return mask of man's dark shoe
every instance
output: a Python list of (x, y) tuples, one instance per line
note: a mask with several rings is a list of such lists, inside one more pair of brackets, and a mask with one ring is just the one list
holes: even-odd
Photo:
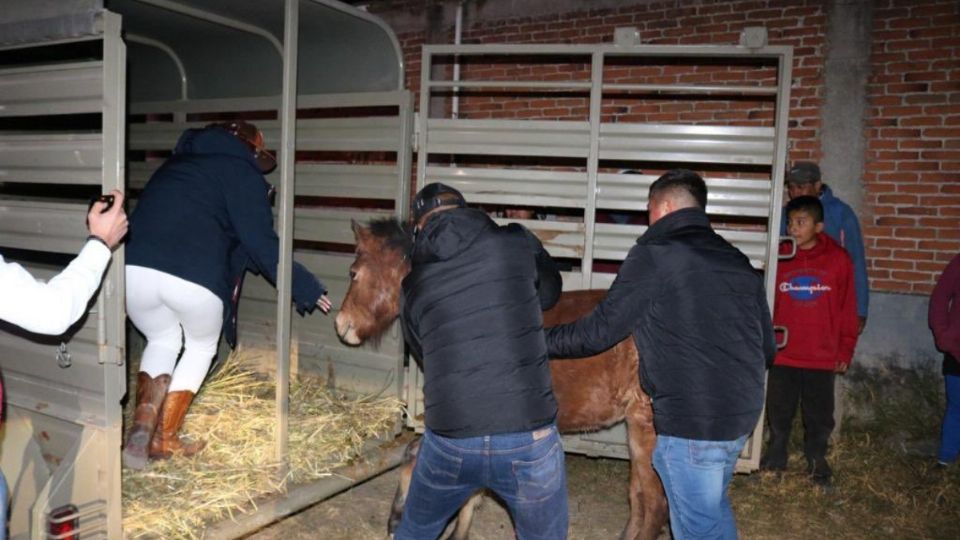
[(785, 462), (781, 462), (770, 460), (762, 459), (759, 465), (760, 471), (777, 472), (786, 472), (787, 467)]
[(821, 476), (815, 475), (810, 478), (814, 484), (828, 491), (833, 489), (832, 476)]

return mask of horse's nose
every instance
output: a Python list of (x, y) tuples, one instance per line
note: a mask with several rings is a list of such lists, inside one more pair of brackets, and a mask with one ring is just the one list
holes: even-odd
[(359, 345), (361, 341), (357, 335), (352, 323), (351, 319), (345, 312), (340, 311), (335, 320), (335, 328), (338, 335), (342, 341), (349, 345)]

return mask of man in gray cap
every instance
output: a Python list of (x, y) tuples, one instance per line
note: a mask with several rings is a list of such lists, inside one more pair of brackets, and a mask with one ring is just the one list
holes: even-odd
[[(868, 315), (869, 289), (864, 246), (858, 219), (851, 207), (835, 196), (829, 186), (822, 183), (821, 170), (817, 164), (807, 161), (797, 161), (788, 172), (786, 179), (787, 192), (790, 199), (802, 196), (818, 196), (824, 209), (824, 231), (847, 251), (852, 260), (854, 268), (854, 278), (860, 333), (864, 329)], [(781, 219), (781, 235), (786, 235), (786, 214)]]

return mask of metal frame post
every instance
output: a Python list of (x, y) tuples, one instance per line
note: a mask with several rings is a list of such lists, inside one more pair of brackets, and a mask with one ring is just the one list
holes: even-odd
[(280, 244), (277, 284), (278, 301), (277, 308), (277, 364), (275, 457), (281, 464), (279, 474), (281, 478), (285, 477), (288, 469), (288, 426), (289, 404), (291, 311), (292, 259), (295, 170), (298, 42), (299, 0), (285, 0), (283, 56), (283, 83), (281, 113), (281, 153), (280, 157), (281, 179), (278, 232)]

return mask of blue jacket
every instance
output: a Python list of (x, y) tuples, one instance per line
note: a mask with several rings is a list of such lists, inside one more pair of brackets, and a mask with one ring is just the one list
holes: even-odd
[[(279, 255), (279, 240), (273, 228), (273, 217), (268, 197), (270, 186), (259, 170), (251, 152), (243, 142), (220, 128), (205, 129), (189, 129), (182, 134), (171, 157), (154, 173), (143, 191), (131, 216), (126, 251), (126, 264), (155, 269), (200, 285), (216, 294), (224, 303), (225, 334), (231, 346), (236, 344), (236, 304), (245, 271), (249, 269), (262, 274), (275, 284)], [(325, 288), (305, 267), (294, 263), (292, 294), (298, 313), (312, 310)]]
[[(859, 317), (867, 318), (868, 314), (869, 294), (869, 288), (864, 245), (859, 222), (851, 207), (833, 195), (832, 190), (824, 184), (819, 198), (824, 209), (824, 231), (841, 246), (845, 248), (853, 262), (855, 291), (857, 300), (857, 313)], [(784, 212), (781, 221), (781, 236), (787, 235), (787, 217)]]

